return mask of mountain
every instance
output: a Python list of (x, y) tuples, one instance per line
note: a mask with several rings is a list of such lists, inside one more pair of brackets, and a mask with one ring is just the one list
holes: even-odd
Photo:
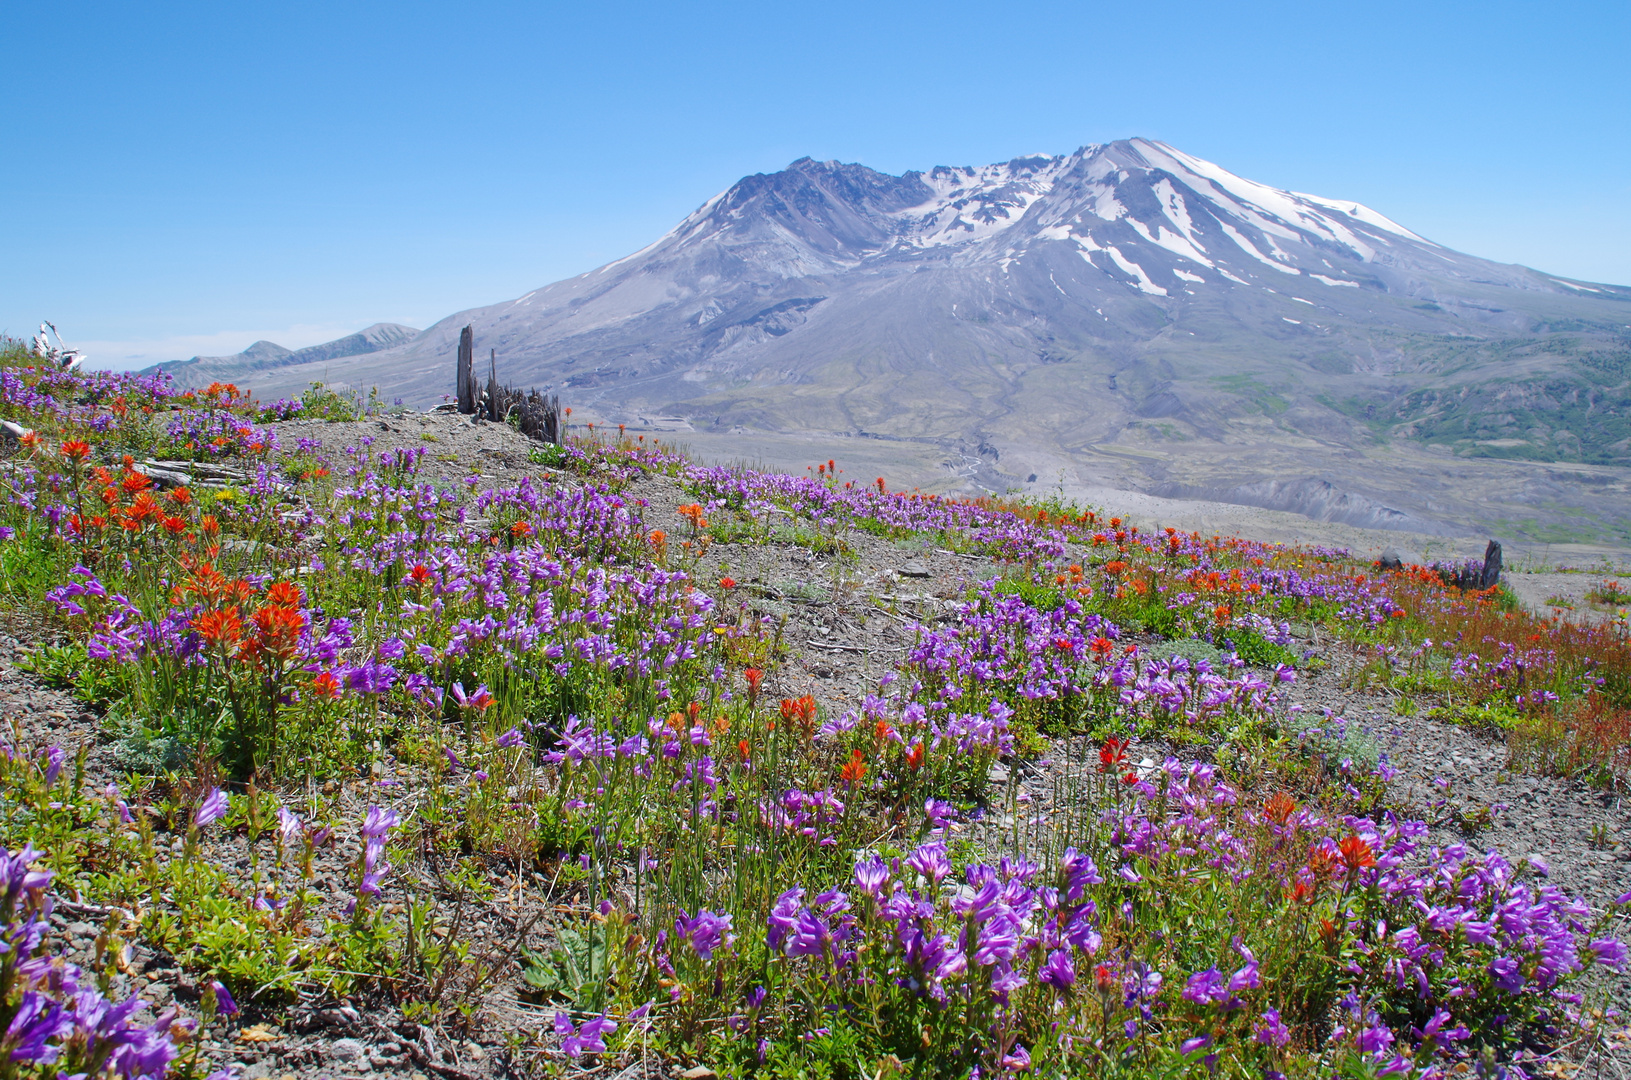
[(184, 362), (156, 365), (145, 371), (167, 370), (183, 383), (244, 380), (253, 373), (265, 372), (271, 369), (306, 364), (318, 364), (337, 359), (368, 354), (402, 345), (421, 333), (417, 329), (393, 323), (376, 323), (356, 333), (322, 344), (291, 350), (266, 340), (258, 340), (237, 355), (213, 357), (195, 356)]
[[(434, 402), (450, 391), (458, 329), (473, 324), (478, 355), (495, 349), (501, 379), (549, 390), (614, 422), (681, 415), (700, 433), (882, 439), (943, 456), (951, 471), (989, 488), (1072, 479), (1151, 492), (1249, 503), (1361, 523), (1453, 532), (1496, 526), (1631, 539), (1631, 499), (1620, 467), (1631, 462), (1631, 289), (1568, 279), (1451, 251), (1360, 203), (1274, 189), (1150, 139), (1132, 139), (980, 167), (941, 167), (894, 177), (859, 165), (799, 159), (782, 172), (745, 177), (639, 253), (503, 303), (453, 314), (406, 343), (350, 361), (337, 376), (358, 385), (386, 381), (407, 401)], [(308, 379), (312, 366), (280, 362), (269, 383)]]

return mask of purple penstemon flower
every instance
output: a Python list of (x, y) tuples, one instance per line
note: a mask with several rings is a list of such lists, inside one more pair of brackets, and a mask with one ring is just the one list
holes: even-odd
[(863, 893), (875, 899), (880, 897), (890, 879), (889, 867), (882, 859), (874, 855), (857, 863), (854, 872), (854, 878), (857, 888)]
[(785, 892), (779, 896), (767, 920), (767, 941), (772, 949), (780, 949), (797, 924), (800, 913), (803, 909), (802, 899), (805, 891), (801, 888), (796, 887)]
[(239, 1012), (239, 1008), (228, 988), (218, 980), (211, 980), (209, 986), (213, 993), (217, 1011), (219, 1015), (232, 1016)]
[(1190, 975), (1181, 996), (1194, 1004), (1206, 1006), (1227, 1001), (1231, 995), (1221, 971), (1215, 967)]
[(906, 858), (907, 865), (937, 885), (952, 872), (949, 859), (947, 845), (937, 841), (921, 845)]
[(383, 860), (386, 834), (400, 823), (400, 815), (393, 809), (371, 805), (366, 813), (364, 822), (359, 831), (365, 842), (358, 888), (359, 896), (379, 896), (382, 891), (382, 883), (392, 867)]
[(584, 1021), (580, 1027), (575, 1027), (567, 1013), (558, 1011), (554, 1014), (553, 1027), (556, 1034), (561, 1040), (562, 1052), (574, 1058), (589, 1054), (598, 1054), (607, 1052), (604, 1036), (617, 1030), (618, 1025), (604, 1014)]
[(66, 758), (66, 752), (59, 746), (51, 746), (46, 750), (47, 766), (45, 773), (45, 781), (48, 786), (55, 784), (62, 771)]
[(376, 805), (371, 805), (366, 813), (364, 822), (360, 829), (361, 835), (367, 838), (380, 838), (401, 823), (401, 818), (397, 811), (387, 808), (383, 809)]
[(1076, 982), (1076, 974), (1069, 952), (1057, 949), (1052, 951), (1038, 973), (1038, 981), (1061, 990), (1069, 989)]
[(277, 816), (279, 824), (279, 836), (280, 842), (286, 845), (294, 841), (302, 833), (303, 823), (300, 817), (286, 807), (280, 807), (277, 812)]
[(696, 954), (703, 960), (710, 960), (715, 952), (727, 947), (734, 942), (735, 938), (731, 931), (733, 917), (729, 914), (699, 909), (694, 917), (681, 916), (675, 923), (675, 935), (689, 940)]
[(201, 830), (224, 817), (228, 809), (228, 797), (219, 787), (210, 789), (200, 801), (195, 811), (193, 822), (195, 826)]
[(1624, 965), (1628, 958), (1628, 951), (1625, 945), (1616, 939), (1598, 939), (1590, 942), (1589, 947), (1593, 954), (1596, 961), (1606, 966), (1617, 969)]
[(1281, 1016), (1278, 1010), (1270, 1008), (1264, 1011), (1253, 1029), (1253, 1041), (1266, 1045), (1282, 1047), (1290, 1042), (1290, 1030), (1282, 1021)]

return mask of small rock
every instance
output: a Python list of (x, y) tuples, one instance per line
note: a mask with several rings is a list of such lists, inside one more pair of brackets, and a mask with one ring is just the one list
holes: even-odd
[(363, 1045), (359, 1040), (351, 1038), (342, 1038), (333, 1042), (329, 1047), (328, 1056), (336, 1060), (350, 1062), (362, 1059), (365, 1051)]
[(930, 578), (930, 570), (926, 564), (917, 560), (908, 560), (899, 568), (898, 572), (902, 577), (921, 578)]
[(1396, 570), (1405, 566), (1424, 565), (1424, 559), (1418, 554), (1389, 545), (1383, 551), (1378, 560), (1378, 567), (1383, 570)]
[(710, 1068), (698, 1065), (685, 1070), (679, 1073), (681, 1080), (715, 1080), (717, 1074)]

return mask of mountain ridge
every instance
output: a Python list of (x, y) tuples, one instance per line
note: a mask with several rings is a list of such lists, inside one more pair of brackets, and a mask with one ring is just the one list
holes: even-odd
[(165, 369), (180, 378), (189, 378), (216, 368), (227, 374), (234, 372), (252, 373), (274, 368), (321, 362), (372, 353), (402, 345), (421, 333), (418, 329), (399, 324), (379, 322), (371, 325), (358, 332), (327, 342), (292, 351), (268, 340), (258, 340), (237, 354), (209, 357), (196, 355), (185, 361), (156, 364), (142, 370), (144, 374)]
[[(1631, 290), (1484, 260), (1444, 248), (1362, 203), (1270, 188), (1154, 140), (1131, 139), (982, 166), (945, 166), (893, 176), (857, 164), (799, 159), (782, 171), (743, 177), (637, 253), (500, 303), (455, 313), (403, 343), (347, 362), (341, 377), (360, 385), (388, 379), (407, 402), (431, 403), (447, 392), (459, 328), (472, 324), (479, 352), (494, 350), (501, 379), (552, 391), (613, 422), (681, 415), (700, 433), (899, 439), (944, 450), (948, 473), (996, 491), (1057, 470), (1143, 492), (1163, 487), (1232, 500), (1252, 496), (1265, 481), (1324, 483), (1403, 514), (1471, 527), (1486, 500), (1451, 494), (1435, 502), (1422, 486), (1460, 461), (1490, 458), (1614, 468), (1631, 462)], [(1421, 474), (1398, 491), (1355, 466), (1379, 455), (1396, 457)], [(1517, 513), (1557, 500), (1549, 479), (1525, 483)], [(311, 372), (294, 363), (266, 373), (267, 386)], [(1310, 506), (1361, 505), (1322, 492)], [(1594, 503), (1584, 495), (1565, 497), (1572, 513)], [(1614, 503), (1612, 532), (1631, 521)]]

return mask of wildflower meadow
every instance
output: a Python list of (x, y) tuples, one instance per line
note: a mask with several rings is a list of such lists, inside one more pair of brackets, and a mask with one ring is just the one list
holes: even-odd
[[(327, 389), (266, 405), (229, 386), (182, 390), (161, 377), (61, 371), (13, 342), (0, 352), (0, 581), (12, 630), (32, 641), (22, 678), (73, 696), (94, 719), (65, 739), (16, 722), (0, 732), (0, 1076), (231, 1076), (233, 1060), (334, 1015), (383, 1056), (374, 1068), (427, 1075), (665, 1075), (784, 1078), (987, 1077), (1533, 1076), (1605, 1052), (1614, 1039), (1624, 897), (1595, 907), (1521, 857), (1445, 836), (1392, 793), (1389, 761), (1311, 723), (1294, 695), (1317, 672), (1423, 702), (1446, 722), (1501, 733), (1515, 768), (1616, 791), (1631, 753), (1631, 648), (1615, 626), (1586, 627), (1524, 612), (1501, 592), (1460, 592), (1434, 567), (1385, 573), (1339, 552), (1140, 526), (1091, 507), (938, 497), (842, 477), (833, 461), (803, 477), (701, 465), (646, 437), (577, 427), (562, 447), (515, 442), (521, 464), (501, 469), (442, 449), (461, 417), (409, 440), (372, 438), (402, 414)], [(904, 643), (849, 702), (793, 684), (795, 664), (816, 647), (846, 663), (856, 647), (807, 643), (812, 598), (751, 569), (770, 556), (828, 568), (821, 589), (896, 626)], [(909, 612), (858, 573), (865, 552), (931, 552), (967, 573)], [(1059, 794), (1042, 814), (1017, 782), (1045, 761)], [(135, 984), (134, 956), (164, 957), (170, 981)], [(78, 953), (66, 944), (65, 915), (92, 928)]]

